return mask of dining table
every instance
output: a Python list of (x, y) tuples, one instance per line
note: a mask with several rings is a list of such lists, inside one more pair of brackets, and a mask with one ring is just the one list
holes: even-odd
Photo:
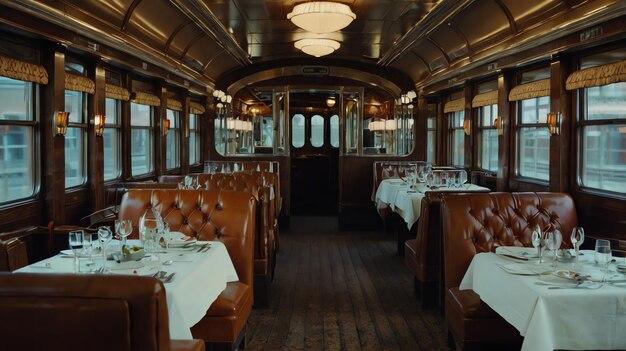
[(486, 192), (490, 191), (488, 188), (469, 183), (463, 185), (459, 187), (430, 187), (423, 183), (419, 183), (412, 185), (400, 178), (389, 178), (381, 181), (375, 196), (377, 208), (381, 208), (381, 205), (387, 206), (404, 220), (409, 230), (419, 220), (422, 200), (427, 192)]
[[(545, 262), (539, 263), (537, 252), (535, 248), (499, 247), (495, 252), (479, 253), (475, 255), (459, 287), (462, 290), (472, 289), (479, 295), (480, 299), (518, 330), (523, 337), (522, 350), (537, 351), (562, 349), (571, 350), (593, 349), (598, 350), (626, 350), (626, 275), (617, 271), (614, 263), (608, 265), (607, 269), (596, 264), (594, 258), (594, 251), (582, 250), (577, 262), (574, 257), (561, 262), (549, 253), (544, 257)], [(618, 262), (623, 263), (624, 258), (615, 258)]]
[[(189, 246), (163, 249), (158, 252), (147, 253), (144, 257), (137, 261), (118, 262), (110, 258), (106, 261), (108, 270), (107, 274), (118, 274), (160, 277), (164, 284), (168, 309), (170, 334), (172, 339), (192, 339), (191, 328), (203, 318), (211, 305), (225, 288), (228, 282), (239, 281), (238, 276), (225, 246), (221, 241), (198, 241)], [(65, 250), (49, 258), (29, 265), (15, 271), (15, 273), (51, 273), (102, 274), (103, 258), (102, 253), (94, 253), (90, 258), (85, 255), (79, 255), (79, 272), (75, 271), (73, 251)], [(107, 253), (120, 251), (118, 243), (112, 243), (107, 248)], [(140, 244), (138, 240), (128, 240), (128, 246)]]

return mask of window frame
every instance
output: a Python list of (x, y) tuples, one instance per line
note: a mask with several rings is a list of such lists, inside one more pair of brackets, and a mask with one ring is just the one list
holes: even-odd
[[(131, 179), (135, 179), (150, 176), (156, 173), (155, 161), (155, 150), (154, 146), (155, 142), (154, 140), (155, 132), (155, 108), (154, 106), (138, 104), (131, 101), (130, 104), (131, 104), (130, 125), (130, 166), (129, 175)], [(150, 160), (150, 169), (148, 169), (148, 172), (139, 174), (133, 174), (132, 145), (132, 134), (133, 130), (148, 130), (148, 140), (150, 144), (147, 149), (151, 151)], [(147, 106), (150, 110), (150, 118), (149, 116), (150, 126), (137, 125), (133, 125), (132, 104), (135, 104), (143, 106)]]
[[(188, 158), (188, 164), (191, 166), (198, 165), (202, 164), (201, 155), (200, 130), (199, 125), (200, 115), (189, 112), (188, 127), (189, 142), (188, 147), (189, 147)], [(192, 163), (191, 156), (191, 152), (192, 148), (197, 158), (197, 162)], [(192, 135), (195, 135), (194, 141), (196, 142), (192, 146)], [(192, 117), (195, 121), (193, 129), (191, 122)]]
[[(426, 161), (435, 164), (436, 159), (437, 155), (437, 117), (436, 112), (434, 116), (427, 115), (426, 120), (426, 138), (425, 143), (426, 141), (425, 155)], [(428, 160), (429, 152), (429, 147), (432, 146), (432, 160)], [(432, 142), (429, 138), (431, 131), (432, 133)], [(432, 120), (432, 127), (429, 126), (429, 121)]]
[[(114, 178), (106, 179), (104, 171), (104, 163), (103, 166), (103, 179), (105, 183), (109, 182), (113, 182), (120, 179), (122, 175), (122, 160), (123, 156), (122, 149), (122, 100), (115, 99), (111, 98), (105, 98), (105, 106), (106, 108), (106, 100), (111, 100), (115, 101), (117, 119), (115, 123), (110, 123), (111, 117), (110, 119), (111, 114), (105, 109), (106, 115), (103, 134), (108, 129), (114, 131), (115, 135), (115, 139), (117, 143), (117, 147), (118, 153), (116, 161), (116, 174)], [(104, 139), (103, 141), (103, 158), (104, 156)]]
[[(537, 100), (536, 106), (537, 116), (539, 120), (539, 100), (543, 98), (548, 98), (547, 107), (549, 113), (550, 107), (550, 96), (543, 96), (534, 98), (515, 101), (515, 109), (516, 113), (514, 133), (515, 134), (514, 151), (514, 177), (519, 180), (527, 183), (531, 183), (541, 185), (548, 185), (550, 180), (550, 135), (547, 126), (547, 120), (544, 122), (527, 123), (522, 122), (523, 118), (523, 113), (522, 105), (523, 101), (532, 100), (532, 99)], [(548, 134), (548, 179), (541, 179), (521, 174), (521, 138), (520, 134), (522, 129), (531, 129), (529, 128), (544, 129)]]
[[(166, 145), (165, 149), (166, 153), (164, 158), (166, 171), (173, 171), (181, 168), (182, 163), (181, 160), (181, 130), (180, 125), (182, 113), (183, 112), (171, 109), (166, 109), (166, 119), (168, 119), (168, 113), (171, 112), (172, 114), (172, 118), (170, 121), (170, 125), (168, 130), (167, 135), (164, 136)], [(176, 155), (173, 167), (169, 167), (168, 162), (169, 148), (170, 132), (174, 136), (172, 142), (173, 142)]]
[[(495, 151), (499, 163), (499, 139), (497, 135), (497, 128), (493, 125), (493, 121), (498, 115), (498, 104), (494, 104), (482, 106), (477, 108), (478, 112), (478, 134), (477, 138), (478, 138), (477, 146), (478, 150), (477, 155), (477, 168), (485, 172), (489, 172), (493, 174), (497, 174), (498, 164), (496, 164), (496, 169), (494, 170), (487, 169), (483, 167), (483, 144), (484, 132), (487, 130), (492, 130), (496, 132), (496, 137), (497, 147)], [(492, 123), (486, 124), (484, 122), (484, 108), (491, 108), (491, 117)]]
[[(465, 139), (465, 135), (463, 126), (463, 122), (465, 118), (465, 110), (456, 111), (447, 113), (448, 121), (448, 151), (447, 149), (448, 157), (448, 164), (452, 166), (461, 167), (465, 167), (465, 154), (466, 150)], [(462, 164), (453, 164), (453, 142), (455, 134), (460, 134), (463, 145), (463, 159)], [(459, 125), (454, 125), (454, 123), (457, 119), (460, 121)], [(463, 114), (460, 116), (456, 114)], [(457, 132), (460, 131), (460, 133)]]
[[(82, 182), (76, 185), (70, 186), (67, 185), (67, 167), (64, 167), (65, 175), (65, 188), (66, 192), (86, 187), (87, 186), (89, 177), (88, 172), (87, 158), (88, 138), (88, 117), (87, 119), (88, 111), (88, 97), (87, 93), (73, 90), (64, 89), (64, 94), (68, 91), (79, 93), (81, 97), (82, 107), (81, 122), (71, 122), (71, 117), (68, 124), (66, 133), (64, 137), (64, 143), (67, 142), (68, 134), (71, 128), (79, 130), (82, 136), (82, 144), (80, 148), (82, 161)], [(67, 162), (67, 155), (65, 159)]]
[[(30, 85), (30, 110), (31, 112), (29, 120), (18, 120), (0, 119), (0, 129), (4, 126), (15, 126), (32, 128), (33, 144), (31, 147), (32, 164), (30, 165), (32, 172), (33, 191), (30, 196), (18, 198), (6, 201), (0, 201), (0, 209), (12, 207), (16, 205), (30, 202), (37, 199), (41, 192), (41, 182), (42, 178), (41, 171), (41, 157), (42, 149), (41, 145), (40, 111), (40, 101), (39, 99), (40, 85), (36, 83), (27, 81), (21, 81)], [(3, 78), (11, 79), (13, 78), (2, 77)], [(18, 79), (13, 79), (18, 81)]]

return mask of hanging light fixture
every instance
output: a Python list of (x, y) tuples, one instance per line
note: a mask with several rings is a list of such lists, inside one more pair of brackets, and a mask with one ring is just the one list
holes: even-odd
[(306, 39), (302, 39), (295, 42), (294, 46), (305, 53), (317, 57), (319, 57), (327, 55), (335, 51), (340, 47), (340, 43), (334, 40), (328, 39), (323, 39), (310, 38)]
[(337, 31), (342, 29), (349, 25), (356, 17), (348, 5), (336, 2), (320, 1), (312, 1), (294, 6), (293, 11), (287, 15), (287, 19), (291, 20), (296, 26), (313, 33), (328, 33)]

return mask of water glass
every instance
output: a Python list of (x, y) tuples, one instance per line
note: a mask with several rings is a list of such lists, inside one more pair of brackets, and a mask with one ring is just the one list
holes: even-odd
[(580, 247), (584, 241), (584, 231), (583, 227), (574, 227), (571, 234), (570, 239), (571, 242), (575, 249), (576, 257), (576, 264), (578, 264), (579, 260), (579, 251)]
[(608, 270), (608, 266), (612, 258), (612, 254), (609, 240), (596, 240), (595, 252), (594, 257), (595, 262), (601, 266), (603, 271), (603, 281), (606, 276)]
[(555, 229), (554, 231), (550, 232), (547, 233), (546, 238), (546, 244), (549, 250), (553, 252), (554, 267), (556, 267), (557, 257), (557, 252), (561, 245), (562, 241), (562, 236), (560, 232), (560, 231)]
[(542, 258), (542, 250), (545, 245), (545, 241), (543, 239), (543, 235), (541, 229), (539, 225), (538, 224), (532, 234), (532, 241), (533, 247), (535, 247), (538, 251), (539, 259), (539, 263), (543, 263)]
[(92, 255), (93, 253), (93, 234), (89, 232), (84, 232), (83, 235), (83, 251), (84, 253), (88, 258), (87, 266), (90, 267), (94, 264)]
[(83, 250), (83, 234), (84, 234), (83, 230), (78, 230), (76, 231), (70, 231), (68, 235), (69, 246), (72, 250), (74, 254), (74, 273), (79, 273), (79, 256)]
[(115, 220), (115, 230), (117, 235), (121, 238), (121, 242), (120, 251), (123, 256), (124, 253), (124, 248), (126, 245), (127, 238), (132, 232), (132, 221), (129, 219), (121, 220), (123, 219), (117, 219), (119, 220)]
[(105, 226), (100, 226), (102, 227), (98, 227), (98, 235), (101, 246), (103, 258), (102, 274), (108, 272), (107, 263), (106, 248), (108, 244), (109, 244), (113, 237), (113, 234), (110, 228)]

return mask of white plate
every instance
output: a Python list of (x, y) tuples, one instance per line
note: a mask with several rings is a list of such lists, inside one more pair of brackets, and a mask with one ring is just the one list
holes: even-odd
[[(168, 246), (171, 248), (186, 248), (193, 247), (197, 243), (197, 239), (192, 237), (187, 236), (182, 233), (178, 232), (171, 232), (169, 241)], [(166, 246), (164, 242), (160, 242), (161, 246), (164, 247)]]

